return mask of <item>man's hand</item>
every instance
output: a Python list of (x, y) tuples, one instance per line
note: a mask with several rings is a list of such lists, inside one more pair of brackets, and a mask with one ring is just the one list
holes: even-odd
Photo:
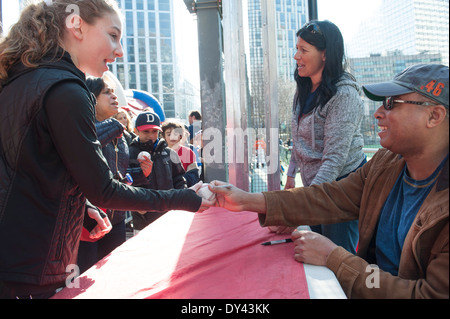
[(297, 227), (283, 226), (268, 226), (269, 231), (278, 234), (287, 234), (287, 233), (291, 234), (296, 228)]
[(319, 234), (311, 231), (301, 230), (299, 231), (297, 230), (292, 233), (291, 237), (293, 240), (295, 245), (294, 252), (294, 257), (297, 261), (314, 265), (325, 266), (328, 255), (338, 246), (326, 237)]
[(249, 193), (242, 190), (238, 188), (231, 184), (219, 181), (212, 181), (209, 186), (209, 188), (212, 192), (216, 193), (216, 206), (218, 206), (236, 212), (243, 211), (247, 210), (265, 214), (266, 206), (264, 196), (260, 193)]
[(140, 164), (140, 166), (145, 177), (148, 177), (151, 173), (153, 165), (153, 163), (151, 159), (147, 156), (146, 157), (145, 155), (143, 160), (138, 160)]

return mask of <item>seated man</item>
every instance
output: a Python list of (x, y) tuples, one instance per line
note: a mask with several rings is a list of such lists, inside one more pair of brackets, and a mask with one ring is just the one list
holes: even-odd
[(217, 194), (218, 205), (233, 211), (253, 211), (259, 213), (260, 221), (263, 226), (276, 225), (309, 225), (340, 222), (358, 219), (360, 236), (359, 247), (356, 257), (321, 235), (307, 231), (296, 231), (291, 235), (295, 243), (294, 258), (301, 262), (326, 266), (334, 272), (347, 296), (353, 298), (449, 298), (449, 114), (449, 67), (441, 65), (414, 65), (396, 75), (394, 81), (364, 86), (364, 91), (369, 98), (384, 104), (374, 112), (379, 125), (380, 144), (385, 148), (378, 151), (371, 160), (354, 173), (339, 181), (308, 187), (262, 193), (248, 193), (222, 182), (215, 182), (211, 190)]

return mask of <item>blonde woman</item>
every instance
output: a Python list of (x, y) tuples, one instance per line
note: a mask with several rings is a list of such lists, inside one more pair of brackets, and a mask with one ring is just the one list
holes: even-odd
[(133, 139), (137, 137), (137, 135), (133, 132), (133, 128), (132, 121), (128, 113), (125, 109), (121, 108), (119, 108), (119, 112), (112, 116), (125, 126), (124, 135), (124, 136), (129, 146)]

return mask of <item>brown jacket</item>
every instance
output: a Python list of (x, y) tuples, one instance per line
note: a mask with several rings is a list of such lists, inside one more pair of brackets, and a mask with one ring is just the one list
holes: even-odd
[(359, 219), (359, 248), (356, 256), (339, 247), (333, 250), (328, 257), (326, 266), (334, 272), (348, 298), (449, 298), (449, 164), (447, 160), (436, 183), (417, 214), (405, 240), (401, 256), (398, 277), (381, 270), (375, 272), (368, 265), (374, 262), (374, 241), (379, 217), (382, 207), (405, 164), (404, 158), (384, 149), (377, 152), (371, 160), (355, 173), (338, 182), (326, 183), (306, 188), (297, 188), (284, 191), (264, 192), (267, 208), (267, 215), (259, 215), (262, 226), (279, 225), (311, 225), (340, 222)]

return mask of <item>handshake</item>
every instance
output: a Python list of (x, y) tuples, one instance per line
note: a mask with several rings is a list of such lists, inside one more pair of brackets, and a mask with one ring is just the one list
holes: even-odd
[(211, 191), (208, 186), (210, 184), (206, 183), (200, 182), (190, 188), (197, 192), (198, 197), (199, 195), (203, 199), (212, 203), (215, 202), (216, 198), (216, 194)]
[(266, 207), (264, 197), (262, 193), (250, 193), (240, 189), (229, 183), (218, 181), (213, 181), (210, 183), (206, 183), (200, 182), (189, 188), (193, 190), (202, 198), (202, 203), (199, 212), (206, 210), (210, 207), (220, 207), (228, 210), (237, 212), (244, 211), (251, 211), (261, 213), (265, 213)]
[(201, 180), (200, 182), (190, 187), (190, 189), (194, 190), (198, 196), (200, 196), (202, 199), (201, 207), (199, 208), (198, 212), (202, 212), (214, 206), (219, 206), (216, 204), (218, 204), (216, 200), (216, 194), (211, 191), (208, 186), (211, 184), (207, 183), (203, 183)]

